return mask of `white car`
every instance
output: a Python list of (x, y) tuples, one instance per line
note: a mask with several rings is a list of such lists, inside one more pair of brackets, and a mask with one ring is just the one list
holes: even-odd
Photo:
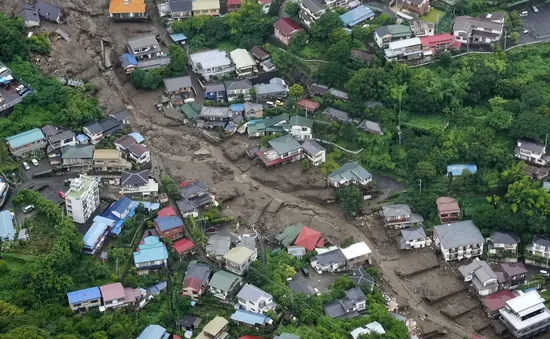
[(23, 165), (26, 170), (30, 170), (30, 167), (27, 162), (24, 162), (22, 163)]
[(522, 32), (525, 34), (529, 33), (528, 29), (526, 29)]
[(532, 6), (533, 11), (534, 13), (538, 13), (539, 11), (537, 7), (536, 6)]
[(33, 158), (32, 160), (31, 158), (31, 161), (34, 166), (38, 166), (39, 164), (37, 160)]
[(313, 289), (314, 291), (317, 296), (321, 296), (321, 293), (318, 288), (315, 288)]

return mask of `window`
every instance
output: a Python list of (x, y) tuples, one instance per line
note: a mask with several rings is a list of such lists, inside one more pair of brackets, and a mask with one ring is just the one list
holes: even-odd
[(302, 132), (307, 132), (308, 130), (308, 128), (306, 127), (302, 127)]

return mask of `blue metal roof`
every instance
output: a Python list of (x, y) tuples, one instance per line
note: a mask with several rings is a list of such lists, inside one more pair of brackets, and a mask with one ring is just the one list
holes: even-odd
[(467, 169), (471, 174), (475, 174), (477, 171), (477, 165), (473, 164), (452, 164), (447, 166), (447, 172), (450, 173), (454, 176), (458, 176), (462, 175), (463, 170)]
[(182, 220), (179, 217), (175, 216), (163, 216), (155, 219), (155, 222), (158, 226), (161, 231), (167, 231), (174, 228), (182, 226), (183, 224)]
[(89, 139), (89, 137), (87, 135), (83, 134), (79, 134), (76, 136), (76, 140), (82, 143), (83, 142), (88, 141)]
[(46, 138), (40, 128), (36, 128), (31, 130), (23, 132), (19, 134), (6, 138), (7, 141), (11, 148), (17, 148), (28, 144), (33, 143)]
[(13, 219), (11, 214), (9, 210), (5, 210), (0, 212), (0, 237), (4, 240), (14, 240), (15, 234), (15, 229), (13, 225)]
[(148, 292), (152, 295), (156, 295), (160, 293), (163, 290), (167, 288), (167, 282), (165, 281), (160, 281), (160, 282), (154, 285), (148, 289)]
[(127, 197), (123, 197), (111, 205), (111, 211), (122, 215), (126, 211), (130, 209), (132, 201), (128, 198)]
[(84, 247), (91, 248), (96, 244), (98, 240), (104, 233), (108, 227), (114, 227), (115, 221), (110, 219), (99, 216), (97, 216), (93, 219), (93, 223), (86, 233), (83, 238)]
[(233, 315), (232, 313), (231, 319), (240, 322), (253, 326), (258, 325), (263, 325), (271, 322), (272, 319), (262, 314), (255, 313), (240, 309), (238, 309)]
[(140, 203), (143, 204), (145, 209), (149, 211), (158, 210), (160, 207), (160, 203), (156, 202), (138, 201), (132, 201), (132, 203), (131, 208), (135, 209)]
[(144, 138), (140, 133), (136, 132), (132, 132), (128, 134), (128, 135), (132, 137), (137, 141), (135, 142), (140, 143), (144, 141)]
[(182, 41), (187, 40), (187, 37), (182, 33), (177, 33), (175, 34), (171, 34), (170, 37), (174, 42), (178, 42)]
[(138, 246), (138, 250), (133, 253), (134, 261), (135, 264), (156, 261), (160, 260), (164, 260), (168, 258), (168, 252), (165, 245), (161, 242), (159, 237), (153, 236), (149, 236), (144, 239), (142, 243)]
[(163, 339), (166, 333), (166, 329), (162, 327), (159, 325), (153, 324), (155, 325), (150, 325), (144, 329), (144, 330), (137, 339)]
[(100, 289), (96, 286), (89, 288), (75, 291), (67, 293), (68, 300), (70, 304), (80, 303), (84, 301), (87, 301), (97, 299), (101, 297)]
[(230, 110), (234, 112), (241, 112), (245, 110), (244, 105), (245, 104), (234, 104), (230, 105)]
[(358, 24), (366, 20), (375, 16), (375, 14), (370, 8), (363, 5), (357, 7), (339, 16), (343, 22), (345, 26), (353, 26)]

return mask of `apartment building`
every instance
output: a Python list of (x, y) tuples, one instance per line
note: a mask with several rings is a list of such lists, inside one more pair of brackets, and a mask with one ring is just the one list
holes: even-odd
[(67, 146), (63, 148), (62, 155), (62, 161), (63, 167), (69, 170), (75, 170), (84, 171), (89, 169), (93, 167), (93, 157), (95, 146), (93, 145), (76, 145), (72, 146)]
[(545, 305), (545, 301), (535, 289), (526, 293), (521, 292), (519, 296), (507, 301), (504, 307), (499, 310), (501, 322), (505, 325), (511, 335), (517, 339), (523, 339), (530, 338), (550, 332), (550, 312)]
[(65, 201), (67, 214), (75, 223), (85, 223), (94, 211), (98, 208), (100, 203), (99, 196), (99, 190), (98, 183), (91, 177), (81, 175), (80, 177), (72, 180), (69, 189), (65, 194)]
[(387, 48), (390, 42), (412, 38), (413, 36), (412, 28), (408, 26), (396, 24), (394, 25), (379, 26), (374, 32), (374, 39), (377, 44), (380, 48)]
[(436, 246), (438, 246), (446, 261), (458, 260), (481, 256), (483, 249), (484, 239), (476, 225), (470, 220), (450, 224), (446, 224), (433, 227), (433, 234)]

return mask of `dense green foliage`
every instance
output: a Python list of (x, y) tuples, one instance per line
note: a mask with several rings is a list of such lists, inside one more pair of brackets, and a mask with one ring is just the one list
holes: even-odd
[(356, 216), (362, 204), (363, 196), (359, 188), (352, 186), (341, 188), (336, 192), (336, 197), (341, 201), (342, 207), (345, 213), (348, 217), (352, 217)]

